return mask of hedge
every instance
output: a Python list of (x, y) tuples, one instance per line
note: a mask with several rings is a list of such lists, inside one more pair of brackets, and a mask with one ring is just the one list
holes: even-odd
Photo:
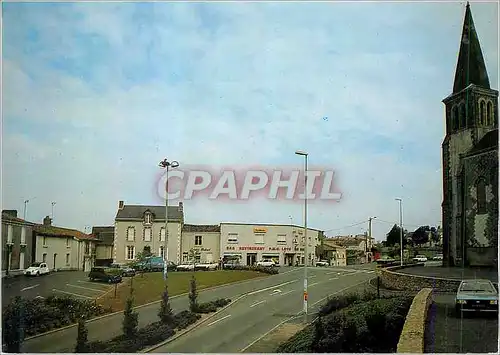
[(226, 299), (220, 298), (221, 299), (217, 299), (214, 301), (198, 304), (194, 311), (197, 313), (211, 313), (217, 311), (218, 308), (224, 307), (230, 303), (231, 301), (230, 299)]
[(233, 270), (250, 271), (254, 271), (273, 275), (279, 273), (279, 272), (278, 268), (274, 267), (253, 266), (237, 265), (230, 265), (232, 266), (227, 266), (223, 268), (226, 270)]
[(412, 301), (412, 297), (388, 296), (384, 298), (376, 299), (372, 294), (358, 295), (351, 294), (333, 298), (327, 301), (314, 324), (310, 325), (279, 346), (276, 352), (281, 353), (309, 353), (313, 352), (344, 353), (366, 353), (377, 352), (391, 353), (396, 351), (398, 341), (404, 322)]

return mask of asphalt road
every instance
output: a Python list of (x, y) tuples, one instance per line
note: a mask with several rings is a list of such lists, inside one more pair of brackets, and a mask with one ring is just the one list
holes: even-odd
[[(303, 277), (301, 272), (293, 272), (283, 276), (281, 282), (249, 293), (212, 319), (190, 333), (154, 350), (154, 352), (169, 353), (230, 353), (241, 352), (268, 333), (281, 323), (301, 313), (303, 308)], [(376, 276), (373, 270), (368, 271), (344, 268), (313, 268), (309, 273), (309, 313), (315, 313), (327, 296), (358, 288), (364, 288), (367, 280)], [(314, 314), (309, 318), (312, 320)]]
[(433, 294), (434, 303), (429, 312), (428, 323), (426, 328), (425, 353), (497, 353), (498, 349), (498, 316), (495, 314), (488, 314), (468, 315), (461, 317), (455, 314), (454, 307), (454, 294)]
[[(252, 341), (253, 337), (262, 335), (276, 324), (276, 319), (286, 319), (287, 314), (294, 314), (302, 309), (301, 297), (302, 289), (302, 268), (284, 268), (280, 274), (267, 277), (262, 279), (250, 280), (242, 283), (222, 286), (211, 290), (199, 290), (199, 302), (205, 302), (220, 298), (229, 298), (234, 299), (242, 295), (247, 295), (248, 299), (255, 300), (252, 304), (248, 305), (248, 301), (242, 301), (249, 306), (262, 300), (264, 295), (268, 296), (276, 288), (281, 290), (281, 296), (268, 302), (263, 302), (260, 308), (256, 306), (250, 308), (252, 317), (247, 319), (248, 309), (240, 306), (240, 301), (229, 307), (227, 311), (238, 308), (238, 313), (230, 314), (231, 321), (238, 318), (243, 324), (255, 322), (251, 331), (247, 336), (238, 335), (242, 338), (238, 346), (234, 341), (232, 347), (236, 347), (238, 351)], [(321, 300), (322, 297), (335, 292), (347, 286), (352, 286), (375, 275), (364, 271), (347, 273), (339, 269), (347, 270), (349, 268), (314, 268), (310, 273), (313, 277), (309, 280), (310, 292), (310, 305)], [(33, 353), (73, 352), (76, 343), (77, 329), (73, 327), (39, 337), (26, 340), (23, 344), (22, 351)], [(87, 323), (89, 341), (105, 341), (122, 333), (122, 328), (123, 313), (119, 313)], [(140, 327), (158, 320), (159, 303), (138, 308)], [(171, 306), (174, 312), (179, 312), (188, 308), (189, 302), (187, 295), (171, 299)], [(196, 339), (198, 332), (194, 331), (173, 342), (171, 346), (179, 346), (177, 342), (183, 339)], [(269, 319), (262, 324), (257, 314), (261, 314)], [(202, 328), (208, 327), (212, 320), (200, 327)], [(278, 314), (274, 319), (269, 314)], [(210, 325), (213, 330), (217, 323)], [(220, 325), (224, 325), (224, 321), (219, 321)], [(197, 349), (198, 352), (205, 351), (201, 349)], [(222, 346), (221, 341), (216, 341)], [(228, 314), (224, 313), (221, 317)]]
[(2, 306), (7, 305), (14, 297), (19, 296), (25, 298), (47, 297), (53, 294), (64, 296), (69, 296), (81, 299), (94, 299), (108, 290), (111, 286), (105, 283), (91, 282), (88, 279), (88, 274), (80, 271), (63, 271), (59, 272), (55, 272), (37, 277), (29, 277), (21, 276), (10, 279), (6, 279), (2, 280)]

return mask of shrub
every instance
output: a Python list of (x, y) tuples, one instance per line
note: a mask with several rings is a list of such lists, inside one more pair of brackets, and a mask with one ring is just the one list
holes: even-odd
[(201, 316), (200, 315), (195, 313), (188, 310), (184, 310), (174, 316), (177, 329), (184, 329), (193, 324), (201, 318)]
[(217, 308), (221, 308), (224, 307), (230, 303), (231, 303), (231, 299), (228, 299), (220, 298), (213, 301)]
[(213, 301), (208, 302), (199, 304), (196, 306), (195, 311), (197, 313), (209, 313), (216, 312), (218, 308), (219, 308), (223, 307), (227, 305), (232, 301), (230, 299), (226, 299), (220, 298), (222, 299), (217, 299)]
[(168, 286), (166, 285), (163, 293), (162, 296), (159, 313), (158, 314), (160, 320), (163, 324), (167, 324), (174, 325), (174, 317), (172, 309), (170, 305), (169, 298), (168, 290)]
[(3, 315), (3, 343), (5, 347), (6, 352), (11, 353), (20, 353), (21, 345), (24, 339), (24, 305), (20, 297), (16, 297), (13, 303), (9, 305)]
[(75, 349), (75, 353), (81, 353), (86, 351), (86, 347), (88, 339), (88, 331), (86, 328), (85, 324), (85, 320), (81, 317), (78, 322), (77, 335), (77, 343)]
[(190, 281), (189, 300), (189, 304), (190, 310), (195, 313), (198, 307), (198, 300), (197, 302), (198, 295), (196, 281), (195, 277), (193, 276)]
[[(131, 338), (135, 336), (137, 332), (138, 322), (138, 313), (133, 311), (133, 298), (129, 297), (126, 302), (126, 306), (124, 312), (124, 317), (122, 325), (123, 335), (128, 338)], [(120, 352), (122, 351), (117, 351)]]

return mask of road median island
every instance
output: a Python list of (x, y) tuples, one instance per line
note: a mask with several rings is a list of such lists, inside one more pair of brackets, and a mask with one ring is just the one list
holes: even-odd
[(428, 288), (424, 288), (415, 296), (408, 312), (400, 337), (397, 348), (397, 353), (424, 353), (425, 339), (425, 329), (429, 308), (432, 301), (432, 289)]

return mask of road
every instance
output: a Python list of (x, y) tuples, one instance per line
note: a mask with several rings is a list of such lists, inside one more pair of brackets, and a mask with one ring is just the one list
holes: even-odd
[[(281, 323), (293, 317), (302, 311), (303, 280), (301, 271), (287, 274), (279, 283), (247, 293), (244, 297), (195, 330), (153, 351), (164, 353), (234, 353), (243, 351), (276, 327)], [(364, 288), (367, 280), (375, 276), (374, 271), (350, 268), (311, 268), (309, 274), (309, 313), (315, 313), (327, 296), (351, 290)]]
[(434, 303), (429, 312), (428, 323), (426, 329), (426, 336), (425, 347), (426, 353), (497, 353), (498, 347), (498, 318), (496, 314), (469, 315), (462, 317), (455, 314), (454, 305), (454, 294), (433, 294)]
[[(281, 289), (281, 297), (264, 302), (251, 308), (250, 318), (246, 319), (248, 313), (243, 306), (243, 323), (256, 322), (256, 324), (249, 334), (241, 339), (237, 351), (247, 345), (253, 338), (262, 335), (275, 325), (277, 319), (285, 319), (287, 314), (293, 314), (301, 310), (302, 276), (302, 268), (284, 268), (282, 273), (261, 279), (251, 280), (242, 283), (222, 286), (211, 290), (199, 290), (199, 302), (205, 302), (220, 298), (228, 298), (235, 299), (242, 295), (248, 295), (248, 299), (255, 300), (252, 304), (263, 300), (263, 295), (269, 295), (275, 289)], [(310, 303), (312, 304), (319, 301), (328, 294), (338, 291), (347, 286), (353, 286), (376, 275), (365, 271), (347, 270), (350, 268), (315, 268), (311, 270), (310, 289)], [(50, 334), (26, 340), (23, 344), (22, 351), (33, 353), (73, 352), (76, 341), (77, 333), (76, 326)], [(104, 341), (121, 334), (123, 314), (119, 313), (87, 323), (89, 341), (99, 340)], [(159, 303), (138, 308), (140, 327), (158, 320)], [(171, 306), (175, 313), (188, 309), (189, 301), (187, 296), (171, 298)], [(276, 319), (270, 319), (264, 325), (255, 315), (263, 312), (267, 309), (273, 309), (272, 314), (277, 314)], [(241, 305), (237, 302), (228, 308), (228, 310), (238, 307), (238, 313), (233, 314), (222, 312), (220, 317), (230, 314), (231, 322), (235, 319), (241, 319)], [(199, 331), (195, 331), (179, 339), (179, 342), (197, 335)], [(210, 329), (216, 329), (215, 323), (210, 325)], [(170, 346), (179, 346), (176, 340)], [(221, 320), (219, 326), (227, 324)], [(207, 327), (212, 321), (201, 327)], [(281, 305), (290, 304), (282, 308)], [(273, 307), (277, 307), (274, 311)]]
[(81, 299), (94, 299), (108, 290), (111, 286), (105, 283), (89, 282), (87, 273), (79, 271), (62, 271), (60, 272), (55, 272), (37, 277), (29, 277), (21, 276), (10, 279), (6, 279), (2, 280), (2, 305), (5, 306), (16, 296), (20, 296), (24, 298), (47, 297), (54, 294), (64, 296), (69, 296)]

